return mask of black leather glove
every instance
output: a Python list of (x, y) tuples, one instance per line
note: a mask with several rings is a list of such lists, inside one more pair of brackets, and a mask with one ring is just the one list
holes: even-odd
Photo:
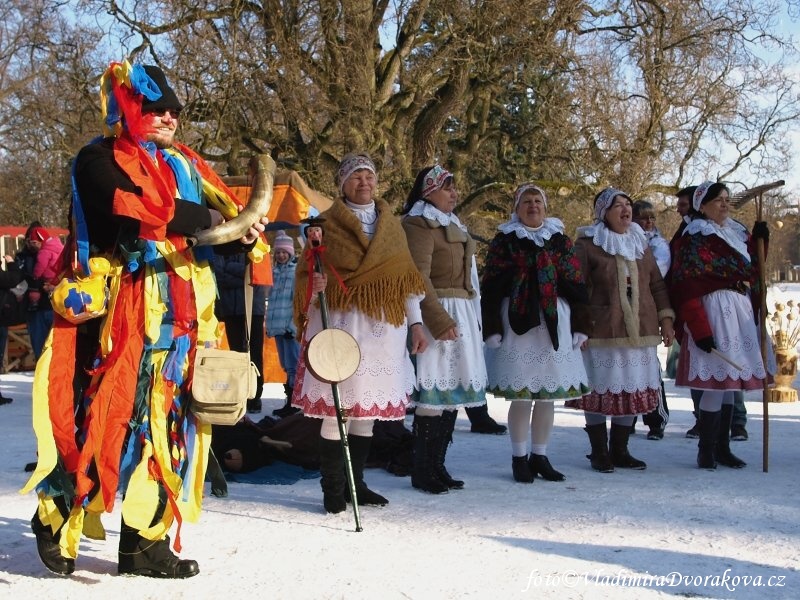
[(756, 221), (754, 225), (752, 234), (753, 238), (758, 239), (763, 239), (766, 243), (769, 239), (769, 230), (766, 221)]
[(711, 353), (712, 350), (716, 348), (715, 342), (713, 336), (708, 336), (695, 341), (696, 346), (707, 353)]

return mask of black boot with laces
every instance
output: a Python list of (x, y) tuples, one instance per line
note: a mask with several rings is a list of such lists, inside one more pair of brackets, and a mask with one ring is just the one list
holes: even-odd
[(155, 541), (140, 537), (138, 530), (132, 528), (123, 523), (121, 529), (118, 556), (118, 574), (123, 575), (133, 575), (160, 578), (182, 579), (192, 577), (199, 573), (199, 568), (196, 561), (179, 559), (169, 548), (169, 537)]

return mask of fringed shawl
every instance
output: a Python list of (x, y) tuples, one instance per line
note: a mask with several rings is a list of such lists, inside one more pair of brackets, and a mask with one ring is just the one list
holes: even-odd
[[(377, 229), (371, 241), (363, 234), (359, 220), (340, 200), (319, 216), (324, 218), (323, 257), (328, 283), (325, 293), (328, 306), (331, 310), (344, 311), (355, 309), (376, 320), (384, 320), (395, 326), (401, 326), (405, 319), (405, 302), (409, 295), (425, 295), (424, 281), (409, 252), (404, 231), (385, 200), (375, 200), (378, 216)], [(308, 260), (299, 260), (296, 279), (295, 308), (295, 322), (302, 327), (309, 273)], [(344, 285), (344, 290), (337, 280), (337, 273)]]

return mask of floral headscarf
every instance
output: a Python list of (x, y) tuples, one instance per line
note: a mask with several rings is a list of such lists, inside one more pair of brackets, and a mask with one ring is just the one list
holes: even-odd
[(431, 193), (442, 188), (448, 179), (452, 179), (454, 175), (439, 165), (435, 165), (424, 177), (423, 186), (421, 192), (421, 196), (424, 198), (428, 197)]
[(339, 192), (343, 192), (343, 183), (356, 171), (365, 169), (370, 171), (377, 176), (375, 164), (367, 154), (349, 154), (344, 157), (339, 166), (337, 177)]

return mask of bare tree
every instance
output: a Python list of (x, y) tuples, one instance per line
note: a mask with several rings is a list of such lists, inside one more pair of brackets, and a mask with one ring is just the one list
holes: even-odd
[(64, 3), (51, 0), (13, 0), (5, 5), (0, 16), (0, 140), (0, 218), (5, 223), (26, 224), (33, 220), (40, 220), (47, 225), (65, 226), (70, 195), (69, 164), (77, 149), (98, 133), (99, 120), (95, 97), (99, 70), (91, 64), (99, 33), (81, 29), (63, 14)]
[[(269, 151), (278, 162), (298, 170), (318, 188), (332, 195), (334, 166), (347, 150), (368, 150), (379, 163), (382, 195), (395, 205), (406, 195), (416, 169), (439, 160), (456, 172), (465, 198), (460, 215), (489, 237), (495, 222), (508, 214), (510, 192), (518, 181), (536, 179), (556, 200), (552, 210), (565, 215), (569, 230), (590, 217), (593, 193), (609, 183), (661, 202), (681, 186), (699, 178), (721, 178), (750, 184), (786, 169), (785, 131), (798, 120), (797, 82), (786, 67), (795, 49), (772, 32), (779, 5), (751, 0), (528, 0), (373, 0), (80, 0), (81, 21), (94, 16), (93, 32), (68, 27), (56, 0), (36, 0), (39, 11), (26, 11), (20, 0), (12, 0), (12, 20), (26, 18), (48, 32), (30, 64), (47, 65), (50, 79), (38, 87), (19, 60), (12, 78), (0, 74), (0, 107), (4, 117), (35, 120), (43, 139), (22, 143), (16, 126), (0, 131), (0, 175), (8, 171), (8, 152), (48, 158), (53, 183), (65, 173), (69, 158), (90, 136), (96, 78), (110, 59), (132, 58), (161, 65), (187, 106), (179, 135), (229, 175), (240, 174), (250, 153)], [(99, 58), (97, 33), (114, 49)], [(47, 91), (57, 84), (65, 98), (48, 98)], [(784, 60), (763, 61), (764, 49)]]

